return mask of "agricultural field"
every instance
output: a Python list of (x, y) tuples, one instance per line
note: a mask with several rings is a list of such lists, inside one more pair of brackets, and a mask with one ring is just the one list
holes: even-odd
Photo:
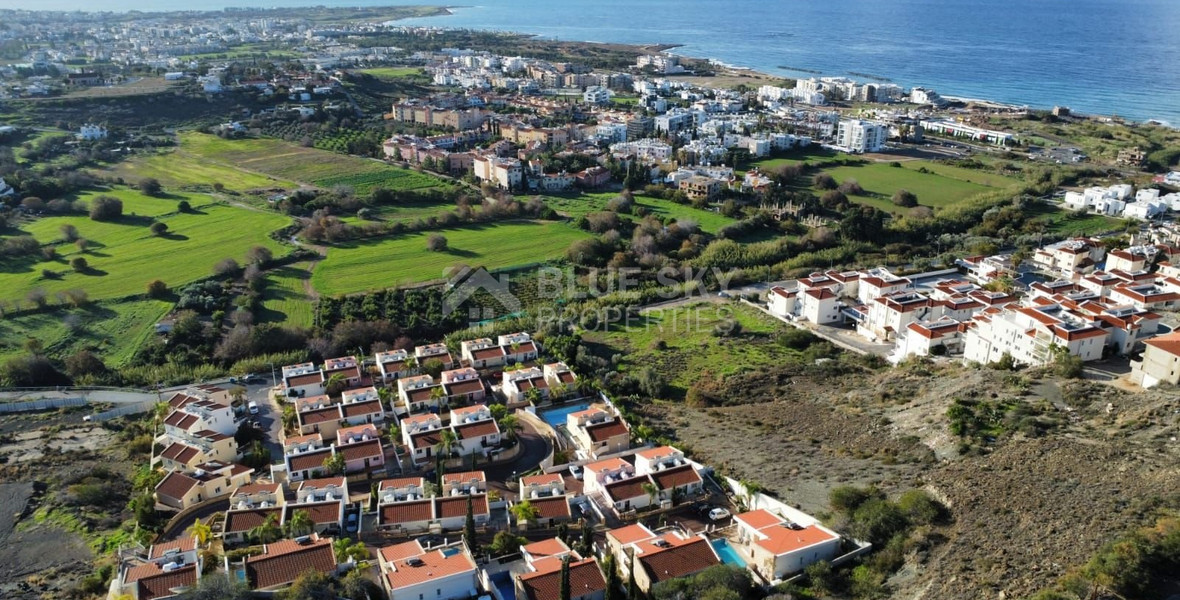
[(358, 72), (382, 79), (394, 79), (407, 78), (426, 77), (424, 70), (420, 68), (410, 67), (380, 67), (359, 70)]
[(24, 353), (23, 341), (32, 338), (40, 341), (49, 355), (67, 356), (79, 350), (90, 349), (100, 356), (109, 367), (117, 367), (128, 363), (145, 340), (154, 334), (154, 325), (172, 309), (172, 303), (160, 300), (140, 299), (124, 299), (98, 302), (82, 307), (0, 318), (0, 362)]
[[(734, 219), (709, 210), (704, 210), (662, 199), (648, 196), (638, 195), (634, 197), (637, 206), (647, 208), (651, 213), (664, 218), (687, 219), (695, 220), (705, 232), (714, 233), (722, 227), (734, 222)], [(559, 213), (575, 218), (588, 213), (604, 210), (609, 201), (618, 195), (613, 193), (585, 193), (573, 196), (548, 196), (544, 197), (547, 204)], [(620, 214), (622, 218), (636, 219), (633, 215)]]
[[(989, 189), (988, 185), (954, 177), (949, 175), (965, 176), (976, 172), (959, 168), (960, 173), (944, 169), (942, 173), (933, 172), (928, 163), (914, 163), (909, 166), (895, 167), (885, 163), (874, 163), (857, 166), (840, 166), (823, 170), (841, 183), (854, 178), (868, 194), (860, 196), (850, 196), (852, 201), (877, 207), (884, 211), (897, 213), (906, 210), (893, 204), (891, 198), (898, 189), (905, 189), (916, 195), (919, 205), (935, 208), (942, 208), (965, 200)], [(1005, 179), (997, 175), (978, 173), (977, 180), (998, 183)], [(924, 173), (916, 170), (924, 165), (932, 172)], [(822, 190), (815, 190), (818, 196)], [(1006, 180), (1014, 184), (1014, 180)]]
[[(336, 245), (329, 248), (327, 257), (316, 266), (312, 276), (312, 284), (319, 293), (330, 295), (340, 295), (444, 279), (444, 272), (447, 268), (461, 264), (473, 267), (483, 266), (490, 270), (542, 262), (562, 257), (572, 242), (590, 235), (567, 224), (536, 221), (517, 221), (473, 225), (427, 232), (420, 232), (379, 239)], [(448, 240), (448, 251), (430, 252), (426, 246), (428, 235), (439, 232)]]
[(377, 187), (386, 187), (399, 190), (415, 190), (449, 185), (431, 175), (388, 165), (382, 162), (304, 147), (277, 139), (262, 138), (227, 140), (211, 135), (196, 133), (186, 133), (181, 136), (182, 146), (204, 161), (287, 180), (328, 188), (340, 185), (350, 185), (358, 196), (367, 196)]
[[(782, 324), (752, 307), (740, 303), (724, 304), (701, 302), (674, 308), (648, 311), (608, 330), (588, 332), (584, 337), (590, 344), (603, 344), (624, 357), (620, 372), (649, 367), (669, 377), (672, 395), (681, 395), (700, 378), (717, 379), (737, 373), (779, 363), (789, 351), (771, 340), (771, 334), (782, 329)], [(728, 325), (731, 320), (741, 325), (741, 335), (729, 337), (714, 335), (715, 327)]]
[(243, 192), (261, 189), (293, 189), (299, 186), (294, 182), (234, 168), (227, 165), (213, 164), (194, 154), (185, 147), (179, 147), (174, 150), (152, 154), (142, 154), (104, 168), (104, 173), (116, 177), (121, 177), (130, 184), (149, 178), (156, 178), (170, 192), (177, 190), (209, 190), (214, 183), (219, 183), (229, 190)]
[(1044, 222), (1046, 226), (1045, 231), (1067, 236), (1090, 235), (1114, 231), (1122, 231), (1126, 225), (1127, 221), (1109, 216), (1094, 214), (1076, 215), (1073, 211), (1068, 211), (1052, 205), (1042, 203), (1033, 206), (1026, 210), (1030, 218), (1034, 217)]
[(306, 285), (310, 278), (311, 263), (306, 261), (273, 269), (267, 273), (267, 284), (262, 301), (263, 306), (256, 316), (257, 322), (273, 322), (298, 327), (310, 327), (313, 322), (313, 301), (308, 295)]
[[(285, 253), (283, 247), (268, 236), (270, 232), (285, 226), (290, 220), (280, 215), (219, 204), (195, 205), (192, 213), (166, 212), (158, 203), (172, 200), (136, 198), (124, 193), (124, 217), (112, 222), (96, 222), (83, 215), (43, 217), (22, 225), (20, 229), (44, 244), (56, 244), (58, 255), (53, 261), (40, 258), (8, 259), (0, 273), (0, 300), (25, 302), (29, 291), (39, 287), (52, 295), (60, 291), (80, 289), (93, 301), (144, 293), (146, 284), (154, 279), (161, 279), (172, 288), (210, 275), (216, 262), (228, 257), (242, 260), (249, 248), (256, 245), (268, 246), (277, 256)], [(81, 236), (92, 244), (84, 252), (73, 244), (61, 243), (61, 227), (72, 224)], [(169, 232), (162, 236), (153, 236), (147, 228), (155, 220), (167, 223)], [(80, 272), (73, 271), (69, 262), (78, 257), (86, 259), (87, 267)], [(44, 277), (44, 271), (54, 272), (53, 278)]]

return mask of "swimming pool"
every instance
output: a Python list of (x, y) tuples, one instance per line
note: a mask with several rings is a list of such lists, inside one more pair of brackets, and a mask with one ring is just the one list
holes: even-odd
[(516, 596), (514, 584), (512, 580), (511, 575), (507, 570), (491, 575), (490, 578), (503, 600), (516, 600)]
[(568, 415), (586, 409), (590, 406), (591, 402), (587, 401), (582, 401), (571, 404), (545, 410), (540, 412), (539, 415), (544, 421), (555, 429), (566, 425)]
[(746, 562), (734, 548), (729, 543), (727, 539), (716, 539), (711, 542), (714, 549), (724, 563), (743, 568), (746, 567)]

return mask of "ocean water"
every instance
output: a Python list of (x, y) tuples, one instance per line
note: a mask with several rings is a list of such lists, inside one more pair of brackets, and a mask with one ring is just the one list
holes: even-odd
[[(524, 32), (557, 39), (628, 43), (681, 44), (675, 52), (791, 77), (809, 77), (815, 71), (827, 75), (871, 74), (906, 87), (918, 85), (934, 88), (944, 95), (989, 99), (1044, 108), (1061, 104), (1086, 113), (1114, 114), (1138, 120), (1158, 119), (1180, 127), (1180, 0), (476, 0), (477, 4), (453, 9), (454, 15), (408, 20), (409, 24)], [(422, 0), (106, 0), (97, 4), (84, 0), (42, 0), (39, 9), (170, 10), (228, 6), (446, 4)], [(0, 8), (19, 8), (26, 0), (0, 0)]]

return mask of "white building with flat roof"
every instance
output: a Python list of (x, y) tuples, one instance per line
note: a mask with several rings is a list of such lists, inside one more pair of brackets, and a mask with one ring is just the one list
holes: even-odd
[(883, 147), (888, 135), (888, 126), (882, 123), (860, 120), (840, 120), (837, 131), (837, 146), (854, 153), (877, 152)]

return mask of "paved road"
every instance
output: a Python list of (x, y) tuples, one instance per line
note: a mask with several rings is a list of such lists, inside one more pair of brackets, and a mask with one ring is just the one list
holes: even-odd
[(164, 531), (159, 538), (162, 541), (167, 541), (174, 540), (182, 534), (198, 519), (204, 520), (216, 513), (225, 511), (229, 509), (229, 499), (223, 499), (209, 503), (190, 514)]
[(531, 426), (527, 421), (519, 420), (522, 430), (519, 434), (519, 443), (523, 445), (523, 450), (517, 458), (507, 463), (492, 466), (484, 469), (490, 487), (498, 490), (504, 498), (506, 493), (514, 497), (516, 493), (511, 491), (507, 488), (506, 483), (518, 479), (520, 474), (536, 468), (552, 452), (552, 446), (550, 440)]

